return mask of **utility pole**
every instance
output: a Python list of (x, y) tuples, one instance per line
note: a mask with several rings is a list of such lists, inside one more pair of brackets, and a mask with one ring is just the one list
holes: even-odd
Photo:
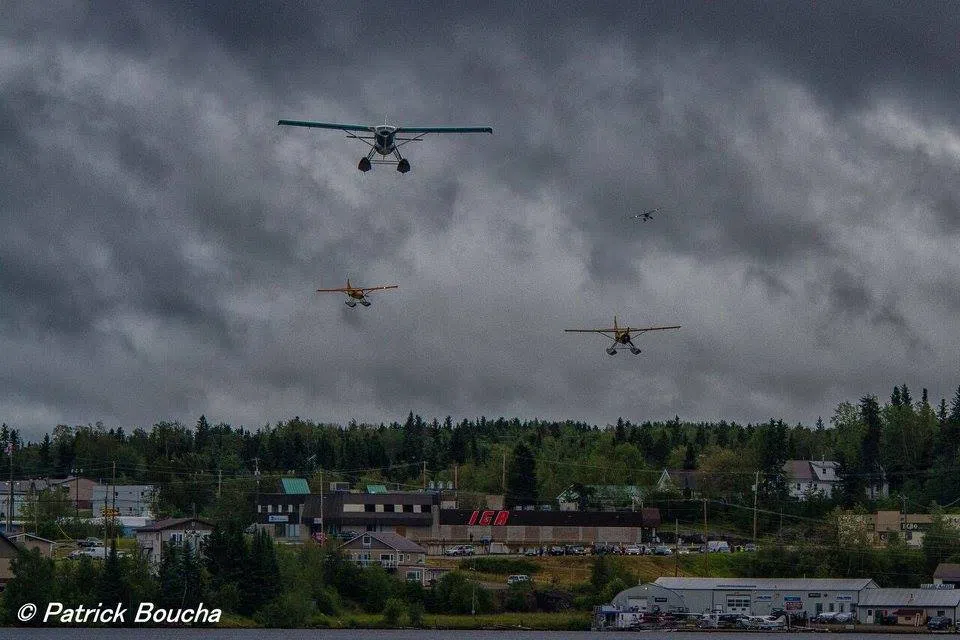
[(422, 461), (422, 478), (423, 490), (426, 491), (427, 482), (426, 475), (427, 475), (426, 470), (426, 461)]
[(674, 551), (675, 563), (675, 577), (679, 576), (679, 530), (678, 519), (675, 519), (675, 547)]
[(260, 476), (259, 465), (259, 457), (254, 457), (255, 467), (256, 490), (255, 495), (255, 502), (258, 512), (260, 507), (259, 502)]
[(217, 496), (218, 500), (221, 496), (222, 480), (222, 469), (218, 469), (218, 483)]
[(708, 551), (708, 537), (707, 514), (707, 502), (706, 498), (703, 498), (703, 508), (704, 530), (704, 548)]
[(503, 493), (506, 494), (506, 450), (504, 450), (502, 458), (502, 471), (501, 484)]
[(454, 465), (454, 490), (458, 490), (458, 465), (456, 462)]
[(13, 443), (11, 439), (7, 446), (7, 452), (10, 459), (9, 484), (6, 527), (5, 531), (6, 535), (12, 535), (12, 516), (14, 508), (14, 495), (13, 472)]
[(759, 469), (755, 473), (754, 495), (753, 506), (753, 541), (756, 545), (757, 537), (757, 504), (759, 485)]
[(325, 543), (326, 537), (324, 523), (324, 494), (323, 471), (322, 466), (320, 469), (320, 516), (321, 538), (321, 545)]
[(116, 498), (117, 494), (116, 487), (116, 462), (113, 460), (112, 467), (112, 505), (113, 505), (110, 513), (112, 532), (116, 538), (116, 523), (114, 519), (116, 511)]

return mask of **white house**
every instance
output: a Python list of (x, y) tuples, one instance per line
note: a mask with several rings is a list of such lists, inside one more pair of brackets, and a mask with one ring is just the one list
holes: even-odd
[(832, 461), (787, 460), (783, 468), (786, 474), (790, 496), (801, 500), (805, 500), (818, 494), (827, 499), (831, 498), (835, 486), (840, 482), (840, 476), (838, 475), (839, 463)]
[(200, 542), (209, 536), (214, 526), (211, 522), (198, 518), (176, 518), (162, 520), (136, 530), (136, 537), (141, 554), (153, 564), (158, 566), (161, 561), (165, 544), (189, 545), (193, 549), (197, 549)]

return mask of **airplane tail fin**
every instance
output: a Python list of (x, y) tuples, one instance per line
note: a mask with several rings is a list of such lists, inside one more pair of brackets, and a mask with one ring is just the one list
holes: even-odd
[(614, 328), (615, 332), (618, 328), (617, 317), (615, 314), (614, 319)]

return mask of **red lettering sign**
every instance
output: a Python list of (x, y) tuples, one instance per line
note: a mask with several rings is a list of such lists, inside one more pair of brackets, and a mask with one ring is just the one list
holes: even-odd
[(510, 512), (505, 510), (497, 511), (485, 510), (483, 511), (473, 511), (468, 520), (468, 526), (478, 525), (479, 526), (503, 526), (508, 523)]

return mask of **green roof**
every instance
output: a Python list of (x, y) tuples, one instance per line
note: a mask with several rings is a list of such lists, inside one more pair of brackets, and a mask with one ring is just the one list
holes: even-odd
[(295, 494), (299, 495), (312, 493), (306, 480), (302, 478), (281, 478), (281, 489), (284, 494)]
[(385, 485), (367, 485), (366, 490), (367, 488), (367, 493), (372, 494), (383, 494), (387, 493), (387, 489)]

